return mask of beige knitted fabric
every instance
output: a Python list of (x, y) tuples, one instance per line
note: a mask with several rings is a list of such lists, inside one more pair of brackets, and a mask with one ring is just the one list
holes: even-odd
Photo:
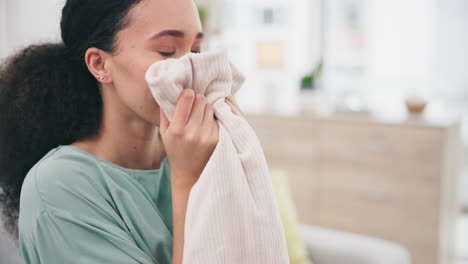
[(183, 260), (183, 264), (218, 264), (222, 263), (243, 264), (262, 264), (289, 263), (285, 236), (268, 169), (266, 160), (257, 136), (246, 120), (234, 114), (224, 100), (226, 96), (237, 93), (245, 78), (229, 61), (225, 50), (197, 54), (190, 53), (178, 59), (169, 59), (155, 63), (150, 66), (145, 76), (153, 96), (170, 121), (180, 94), (184, 88), (191, 88), (197, 93), (205, 94), (207, 102), (213, 105), (219, 126), (219, 141), (199, 179), (190, 192), (186, 216)]

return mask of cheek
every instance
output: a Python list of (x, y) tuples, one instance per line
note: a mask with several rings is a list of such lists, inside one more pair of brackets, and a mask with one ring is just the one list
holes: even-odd
[(141, 118), (146, 120), (151, 123), (157, 125), (159, 122), (159, 106), (153, 97), (145, 78), (146, 71), (151, 65), (159, 60), (150, 54), (141, 54), (139, 55), (133, 54), (133, 56), (126, 56), (120, 57), (114, 70), (114, 85), (121, 100)]
[(134, 93), (132, 97), (136, 96), (141, 98), (148, 95), (149, 88), (146, 82), (145, 78), (145, 74), (147, 70), (152, 63), (147, 61), (149, 59), (134, 59), (137, 58), (141, 58), (144, 56), (129, 56), (119, 62), (116, 66), (116, 74), (113, 74), (114, 80), (114, 84), (118, 90), (125, 90)]
[(144, 96), (139, 100), (138, 105), (137, 104), (138, 109), (134, 109), (140, 117), (141, 118), (156, 126), (160, 125), (159, 124), (159, 111), (160, 107), (154, 99), (149, 90), (150, 89), (148, 89), (143, 92)]
[(153, 62), (153, 61), (138, 65), (134, 65), (133, 69), (135, 78), (134, 80), (134, 84), (132, 88), (133, 96), (133, 102), (134, 109), (138, 114), (142, 118), (155, 125), (157, 125), (159, 121), (159, 106), (152, 95), (148, 85), (145, 79), (146, 72), (149, 67)]

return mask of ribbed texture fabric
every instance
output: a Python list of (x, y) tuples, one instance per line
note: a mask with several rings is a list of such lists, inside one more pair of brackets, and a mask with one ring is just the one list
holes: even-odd
[(197, 54), (190, 53), (178, 59), (169, 59), (155, 63), (149, 67), (145, 77), (154, 98), (171, 121), (180, 94), (184, 88), (193, 89), (196, 94), (204, 94), (207, 102), (213, 105), (219, 126), (219, 141), (199, 179), (190, 192), (186, 216), (183, 260), (183, 264), (217, 264), (221, 263), (250, 264), (262, 264), (289, 263), (286, 241), (278, 207), (275, 198), (267, 163), (259, 141), (255, 133), (246, 120), (234, 114), (226, 103), (225, 98), (232, 93), (236, 94), (244, 81), (244, 77), (229, 61), (225, 50)]

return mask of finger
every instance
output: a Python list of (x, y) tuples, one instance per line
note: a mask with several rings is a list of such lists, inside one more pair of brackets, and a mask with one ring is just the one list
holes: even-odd
[(226, 103), (230, 108), (232, 113), (234, 113), (234, 114), (239, 116), (240, 114), (236, 107), (230, 102), (228, 100)]
[(182, 92), (176, 105), (172, 123), (173, 128), (176, 129), (184, 128), (186, 125), (188, 121), (194, 100), (195, 96), (194, 95), (194, 91), (191, 89), (186, 88), (183, 92)]
[(212, 105), (210, 104), (206, 104), (204, 111), (204, 117), (203, 115), (202, 125), (203, 127), (207, 127), (211, 126), (211, 122), (213, 121), (214, 117), (214, 110)]
[(230, 95), (232, 96), (229, 96), (229, 100), (237, 109), (241, 114), (242, 112), (234, 96)]
[(232, 96), (227, 96), (225, 101), (231, 108), (235, 107), (235, 102), (234, 104)]
[(161, 133), (165, 133), (169, 125), (169, 122), (163, 110), (163, 109), (160, 108), (159, 113), (160, 111), (160, 123), (159, 128)]
[(230, 95), (225, 98), (225, 99), (230, 102), (234, 104), (236, 104), (234, 102), (235, 100), (233, 96), (231, 95)]
[(215, 121), (213, 125), (212, 124), (211, 132), (211, 136), (218, 138), (219, 141), (219, 126), (218, 122)]
[(242, 112), (234, 97), (232, 96), (228, 96), (227, 99), (226, 103), (230, 106), (232, 111), (236, 114), (244, 118), (246, 118), (245, 114)]
[(205, 110), (205, 97), (201, 94), (197, 94), (195, 98), (195, 100), (189, 120), (187, 126), (195, 126), (199, 127), (202, 123)]

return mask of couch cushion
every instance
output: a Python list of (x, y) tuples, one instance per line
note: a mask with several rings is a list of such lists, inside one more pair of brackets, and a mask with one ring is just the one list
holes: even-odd
[(346, 232), (320, 227), (305, 225), (299, 225), (300, 233), (306, 244), (307, 248), (315, 263), (324, 264), (340, 264), (344, 263), (349, 264), (411, 264), (411, 258), (408, 250), (401, 245), (388, 241), (363, 235)]
[(270, 169), (270, 174), (273, 184), (284, 228), (288, 250), (290, 264), (311, 264), (311, 261), (308, 257), (307, 251), (304, 243), (301, 239), (298, 228), (298, 223), (295, 205), (291, 196), (287, 176), (282, 170), (276, 169)]

